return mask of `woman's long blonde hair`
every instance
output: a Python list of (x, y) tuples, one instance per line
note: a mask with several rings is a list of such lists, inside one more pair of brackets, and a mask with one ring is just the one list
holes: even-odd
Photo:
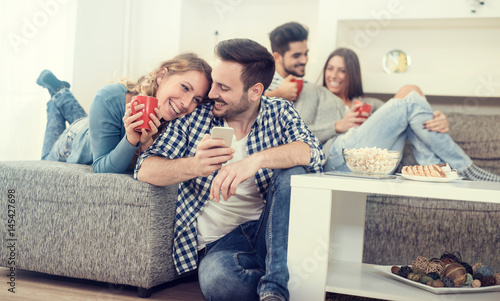
[[(121, 80), (120, 83), (124, 84), (130, 93), (134, 95), (156, 96), (158, 85), (157, 79), (161, 72), (167, 68), (169, 75), (174, 74), (180, 74), (191, 71), (197, 71), (203, 73), (208, 82), (209, 90), (212, 84), (211, 74), (212, 69), (208, 63), (193, 53), (185, 53), (176, 56), (169, 60), (162, 62), (159, 67), (154, 70), (147, 75), (140, 77), (136, 82), (132, 82), (125, 79)], [(169, 122), (162, 119), (160, 127), (158, 128), (158, 132), (153, 136), (153, 140), (157, 138)], [(204, 102), (208, 100), (208, 92), (204, 97)]]
[(190, 71), (197, 71), (204, 74), (211, 88), (212, 82), (211, 73), (212, 69), (208, 63), (193, 53), (185, 53), (176, 56), (169, 60), (162, 62), (159, 67), (154, 70), (147, 75), (141, 77), (135, 82), (129, 81), (125, 79), (120, 81), (133, 95), (138, 95), (155, 96), (158, 88), (157, 78), (163, 70), (168, 69), (168, 74), (181, 74)]

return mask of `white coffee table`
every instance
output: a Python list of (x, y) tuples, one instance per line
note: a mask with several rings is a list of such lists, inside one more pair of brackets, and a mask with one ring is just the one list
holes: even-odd
[(288, 256), (290, 301), (324, 301), (325, 291), (330, 292), (391, 300), (500, 300), (500, 293), (494, 292), (467, 294), (439, 295), (390, 279), (375, 271), (374, 266), (362, 263), (366, 198), (368, 193), (421, 197), (429, 197), (447, 200), (500, 203), (500, 183), (492, 183), (465, 181), (455, 181), (447, 183), (434, 183), (413, 181), (402, 178), (378, 180), (336, 176), (321, 174), (306, 174), (292, 177), (291, 184), (292, 188), (289, 233)]

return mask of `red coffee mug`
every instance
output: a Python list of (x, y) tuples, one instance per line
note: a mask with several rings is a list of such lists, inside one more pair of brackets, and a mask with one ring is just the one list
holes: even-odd
[[(370, 104), (365, 103), (357, 109), (356, 110), (358, 119), (359, 118), (368, 118), (369, 115), (371, 111), (372, 107)], [(362, 101), (354, 101), (353, 105), (357, 105), (359, 103), (363, 103)], [(362, 116), (362, 112), (368, 113)], [(359, 124), (361, 124), (360, 122)]]
[(297, 84), (297, 97), (298, 97), (303, 87), (303, 79), (301, 78), (295, 78), (290, 81), (292, 82), (296, 82)]
[[(158, 101), (155, 97), (139, 95), (132, 97), (132, 102), (131, 109), (133, 115), (140, 112), (144, 112), (143, 113), (142, 117), (137, 120), (144, 120), (143, 124), (142, 124), (135, 128), (135, 131), (141, 132), (141, 129), (145, 129), (149, 131), (152, 130), (148, 122), (151, 121), (150, 114), (156, 114), (154, 110), (158, 106)], [(135, 111), (135, 102), (137, 102), (137, 105), (142, 104), (146, 106), (141, 110)]]

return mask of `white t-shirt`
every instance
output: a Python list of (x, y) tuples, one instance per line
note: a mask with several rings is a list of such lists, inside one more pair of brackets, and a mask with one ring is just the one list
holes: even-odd
[[(206, 244), (214, 241), (224, 236), (243, 223), (254, 220), (258, 220), (264, 207), (264, 202), (261, 198), (255, 182), (254, 176), (237, 185), (236, 195), (229, 198), (227, 201), (223, 199), (222, 194), (218, 204), (214, 199), (209, 200), (202, 209), (197, 219), (198, 250), (204, 248)], [(224, 165), (239, 161), (248, 156), (246, 147), (248, 135), (237, 142), (233, 134), (232, 146), (235, 150), (233, 159), (225, 163)]]

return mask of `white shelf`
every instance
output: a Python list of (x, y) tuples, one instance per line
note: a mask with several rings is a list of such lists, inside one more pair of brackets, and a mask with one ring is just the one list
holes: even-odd
[(375, 270), (374, 265), (357, 263), (342, 261), (333, 261), (329, 265), (326, 287), (326, 292), (333, 292), (343, 294), (387, 300), (408, 301), (419, 301), (423, 300), (436, 301), (450, 300), (461, 301), (468, 301), (472, 300), (481, 301), (491, 301), (500, 299), (500, 293), (496, 292), (469, 293), (461, 294), (435, 294), (431, 292), (399, 282), (384, 275)]

